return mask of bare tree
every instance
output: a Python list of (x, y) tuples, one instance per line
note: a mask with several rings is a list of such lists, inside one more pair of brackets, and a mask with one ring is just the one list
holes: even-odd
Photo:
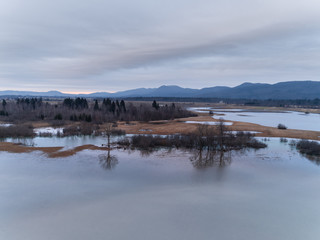
[(113, 125), (112, 123), (107, 123), (106, 126), (105, 130), (105, 134), (107, 137), (107, 145), (110, 150), (110, 138), (112, 133)]

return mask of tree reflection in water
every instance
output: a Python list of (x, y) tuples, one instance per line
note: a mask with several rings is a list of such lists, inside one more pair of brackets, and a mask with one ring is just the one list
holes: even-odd
[[(192, 152), (193, 155), (189, 158), (193, 166), (198, 169), (203, 169), (216, 166), (217, 167), (223, 167), (227, 166), (231, 164), (231, 151), (218, 151), (202, 150)], [(106, 170), (111, 170), (115, 168), (118, 163), (118, 159), (115, 155), (111, 155), (111, 151), (109, 149), (107, 153), (108, 154), (101, 154), (97, 157), (99, 157), (99, 162), (102, 168)], [(140, 149), (140, 153), (142, 157), (147, 157), (154, 153), (156, 151), (152, 150), (146, 151), (141, 151)], [(172, 151), (168, 151), (167, 154), (171, 152)]]
[(320, 166), (320, 157), (319, 156), (315, 156), (304, 154), (300, 154), (305, 157), (312, 162), (317, 165)]
[(154, 149), (144, 150), (140, 149), (142, 150), (139, 150), (141, 157), (148, 157), (155, 152), (157, 151)]
[(193, 166), (198, 169), (203, 169), (209, 167), (217, 166), (218, 167), (223, 167), (227, 166), (231, 164), (231, 151), (223, 152), (225, 151), (216, 151), (204, 150), (200, 150), (194, 152), (192, 157), (190, 157), (190, 160)]
[[(13, 138), (10, 140), (14, 143), (16, 143), (21, 144), (25, 146), (29, 146), (31, 147), (35, 146), (34, 140), (31, 138)], [(7, 140), (5, 137), (4, 139), (0, 139), (2, 141), (7, 141)]]
[(111, 170), (115, 168), (118, 163), (118, 160), (116, 156), (115, 155), (111, 155), (110, 150), (111, 149), (109, 149), (107, 154), (101, 154), (97, 157), (99, 157), (99, 162), (102, 168), (104, 168), (106, 170)]

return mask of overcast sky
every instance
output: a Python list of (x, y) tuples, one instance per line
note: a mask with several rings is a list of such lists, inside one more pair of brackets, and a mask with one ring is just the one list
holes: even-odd
[(37, 91), (58, 90), (65, 92), (117, 91), (141, 87), (157, 87), (161, 85), (178, 85), (183, 87), (198, 88), (221, 85), (233, 86), (246, 82), (258, 82), (273, 83), (281, 81), (304, 80), (320, 80), (320, 0), (314, 0), (160, 0), (0, 0), (0, 90), (33, 90)]

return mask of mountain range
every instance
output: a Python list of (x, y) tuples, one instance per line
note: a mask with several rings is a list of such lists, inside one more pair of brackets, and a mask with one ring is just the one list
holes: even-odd
[(173, 85), (166, 86), (166, 85), (156, 88), (140, 88), (129, 90), (112, 93), (104, 92), (97, 92), (89, 94), (69, 94), (56, 91), (41, 92), (27, 91), (14, 91), (10, 90), (6, 91), (0, 91), (0, 96), (19, 96), (24, 97), (28, 96), (37, 97), (80, 97), (103, 98), (119, 98), (142, 97), (166, 97), (201, 98), (220, 98), (265, 99), (311, 99), (320, 98), (320, 81), (290, 81), (288, 82), (280, 82), (275, 84), (255, 83), (244, 83), (238, 86), (234, 87), (217, 86), (213, 87), (198, 89), (184, 88)]

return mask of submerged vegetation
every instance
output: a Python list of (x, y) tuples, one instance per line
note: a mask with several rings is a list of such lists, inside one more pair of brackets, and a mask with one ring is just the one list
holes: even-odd
[(239, 132), (235, 134), (227, 130), (222, 120), (219, 125), (215, 126), (199, 125), (196, 131), (189, 134), (175, 135), (162, 136), (144, 135), (136, 135), (129, 139), (125, 139), (118, 142), (119, 145), (145, 150), (157, 148), (161, 147), (174, 148), (180, 148), (217, 151), (224, 151), (240, 149), (247, 148), (263, 148), (267, 146), (266, 144), (259, 141), (255, 139), (253, 134), (249, 133)]
[(300, 152), (301, 153), (306, 154), (312, 156), (320, 156), (320, 146), (319, 142), (313, 141), (303, 140), (301, 140), (297, 142), (296, 147)]

